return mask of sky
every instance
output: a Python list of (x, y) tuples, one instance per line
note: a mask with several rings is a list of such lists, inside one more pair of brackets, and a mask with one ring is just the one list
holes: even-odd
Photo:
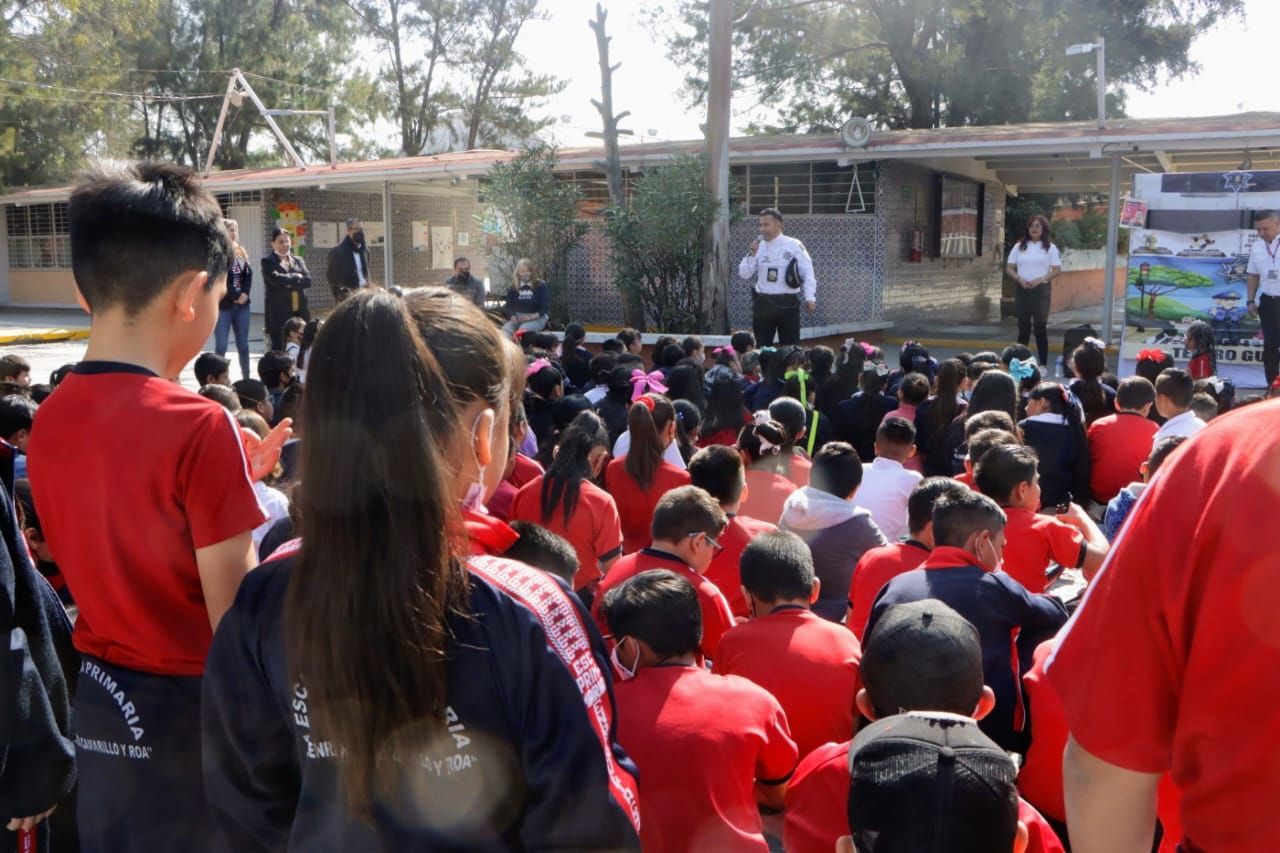
[[(1203, 34), (1193, 43), (1191, 58), (1202, 65), (1201, 71), (1175, 81), (1164, 81), (1150, 92), (1129, 89), (1128, 114), (1140, 118), (1217, 115), (1245, 111), (1280, 110), (1280, 96), (1273, 67), (1280, 24), (1280, 3), (1275, 0), (1245, 0), (1245, 19), (1230, 19)], [(615, 111), (629, 110), (633, 113), (620, 125), (636, 132), (627, 142), (698, 138), (705, 116), (701, 108), (689, 108), (679, 94), (684, 72), (667, 57), (665, 45), (656, 40), (642, 18), (646, 0), (602, 0), (609, 12), (607, 30), (611, 37), (611, 61), (622, 65), (614, 74)], [(599, 131), (602, 119), (590, 100), (600, 96), (600, 78), (594, 35), (585, 22), (595, 16), (596, 0), (551, 0), (544, 4), (550, 19), (528, 24), (518, 45), (534, 69), (569, 81), (564, 91), (550, 100), (544, 111), (557, 122), (545, 135), (562, 146), (600, 144), (584, 135), (588, 131)], [(732, 119), (735, 134), (753, 118), (744, 106)], [(1081, 57), (1080, 62), (1092, 63), (1092, 57)]]

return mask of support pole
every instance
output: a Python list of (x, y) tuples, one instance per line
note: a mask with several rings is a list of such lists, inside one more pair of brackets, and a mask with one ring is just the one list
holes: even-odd
[(1108, 199), (1107, 236), (1104, 288), (1104, 315), (1102, 321), (1103, 340), (1109, 348), (1113, 342), (1113, 321), (1115, 305), (1115, 277), (1117, 262), (1118, 218), (1121, 204), (1120, 193), (1120, 180), (1121, 152), (1113, 152), (1110, 156), (1110, 183)]
[(384, 180), (383, 192), (384, 257), (384, 286), (388, 289), (395, 285), (394, 272), (394, 260), (391, 183)]
[(294, 148), (268, 110), (238, 69), (233, 69), (233, 75), (243, 88), (245, 93), (253, 102), (274, 134), (296, 166), (301, 169), (306, 169), (306, 164)]
[(336, 121), (335, 106), (331, 103), (327, 108), (330, 163), (331, 168), (336, 168), (337, 162), (336, 131)]
[(717, 206), (717, 214), (705, 238), (702, 272), (702, 310), (711, 333), (726, 334), (730, 331), (728, 309), (730, 266), (729, 243), (729, 134), (730, 130), (732, 41), (733, 9), (731, 0), (710, 0), (708, 112), (705, 133), (707, 168), (705, 182)]
[(1106, 99), (1105, 38), (1099, 37), (1097, 44), (1097, 112), (1099, 129), (1104, 129), (1106, 125)]
[(229, 76), (228, 84), (214, 132), (204, 171), (204, 177), (208, 178), (217, 151), (219, 147), (230, 101), (235, 91), (240, 72), (234, 68)]

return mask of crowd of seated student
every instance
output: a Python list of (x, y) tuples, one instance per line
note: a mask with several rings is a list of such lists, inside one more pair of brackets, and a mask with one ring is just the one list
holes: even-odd
[[(1046, 382), (1025, 346), (937, 361), (916, 341), (901, 346), (895, 371), (873, 344), (757, 350), (749, 332), (713, 351), (696, 336), (656, 341), (648, 362), (641, 333), (626, 328), (593, 356), (580, 326), (520, 334), (518, 349), (464, 299), (443, 290), (353, 295), (322, 325), (290, 320), (252, 378), (229, 384), (229, 361), (208, 352), (194, 360), (199, 396), (166, 382), (194, 357), (199, 335), (169, 324), (158, 297), (189, 300), (202, 325), (214, 318), (200, 299), (203, 257), (138, 293), (154, 342), (131, 346), (117, 282), (85, 280), (99, 336), (84, 366), (55, 374), (42, 404), (21, 356), (0, 357), (0, 480), (16, 505), (24, 549), (7, 548), (86, 612), (76, 639), (90, 666), (136, 691), (158, 721), (146, 736), (161, 767), (120, 769), (101, 754), (82, 754), (80, 826), (90, 847), (141, 849), (221, 836), (235, 847), (452, 845), (766, 850), (781, 826), (787, 851), (879, 848), (926, 837), (947, 849), (1061, 851), (1058, 834), (1091, 838), (1105, 804), (1080, 779), (1124, 793), (1124, 767), (1156, 776), (1152, 805), (1171, 845), (1181, 832), (1175, 777), (1194, 788), (1199, 746), (1159, 725), (1182, 694), (1159, 678), (1192, 666), (1166, 652), (1203, 644), (1216, 664), (1228, 653), (1221, 638), (1182, 637), (1187, 621), (1165, 621), (1172, 645), (1146, 635), (1158, 617), (1116, 628), (1132, 608), (1176, 617), (1215, 597), (1246, 614), (1220, 623), (1261, 626), (1259, 528), (1220, 543), (1245, 574), (1220, 591), (1189, 581), (1175, 589), (1143, 549), (1155, 548), (1179, 578), (1209, 571), (1189, 518), (1164, 542), (1160, 516), (1198, 482), (1218, 477), (1211, 523), (1237, 531), (1222, 477), (1266, 478), (1275, 446), (1274, 405), (1188, 440), (1235, 405), (1232, 385), (1204, 374), (1205, 352), (1190, 373), (1148, 352), (1123, 383), (1108, 375), (1105, 348), (1088, 339), (1070, 357), (1074, 382)], [(175, 497), (126, 507), (137, 530), (164, 530), (158, 558), (113, 535), (118, 517), (104, 512), (77, 524), (79, 478), (133, 484), (141, 473), (163, 479)], [(223, 245), (216, 205), (189, 177), (142, 174), (130, 180), (181, 197), (153, 212), (167, 234)], [(1112, 652), (1117, 629), (1142, 651), (1141, 681), (1164, 706), (1138, 696), (1144, 730), (1131, 747), (1119, 722), (1099, 719), (1125, 672), (1119, 663), (1089, 668)], [(168, 462), (107, 475), (69, 436), (96, 425), (117, 452), (137, 440), (165, 446)], [(94, 384), (144, 391), (154, 420), (136, 437), (83, 403)], [(492, 762), (512, 785), (496, 786), (482, 772), (451, 788), (460, 766), (423, 780), (383, 749)], [(1233, 837), (1203, 795), (1181, 798), (1197, 845)], [(115, 707), (91, 690), (75, 698), (87, 737), (104, 743)], [(74, 205), (73, 225), (112, 209), (114, 188), (98, 186)], [(173, 430), (196, 430), (199, 471), (174, 463)], [(41, 670), (65, 713), (75, 667)], [(138, 832), (137, 790), (167, 809), (152, 830)], [(1087, 588), (1081, 618), (1064, 629), (1079, 588), (1054, 583), (1061, 572)], [(1112, 541), (1140, 578), (1103, 570)], [(24, 808), (17, 826), (40, 825), (53, 801)], [(56, 640), (49, 622), (32, 625), (35, 641)], [(939, 768), (965, 761), (969, 784)], [(410, 384), (366, 381), (387, 370)], [(1025, 755), (1022, 778), (1005, 751)]]

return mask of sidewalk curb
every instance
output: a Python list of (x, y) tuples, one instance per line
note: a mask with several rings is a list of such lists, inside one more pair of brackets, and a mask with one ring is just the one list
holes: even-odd
[(76, 340), (84, 340), (89, 338), (89, 330), (85, 329), (76, 330), (60, 329), (28, 329), (0, 335), (0, 345), (12, 345), (62, 342)]
[[(1012, 342), (1006, 339), (949, 338), (892, 336), (885, 338), (884, 343), (893, 345), (900, 346), (908, 340), (915, 340), (928, 349), (956, 349), (975, 352), (988, 351), (993, 351), (998, 353)], [(1106, 348), (1106, 352), (1110, 354), (1118, 354), (1118, 347), (1113, 345)]]

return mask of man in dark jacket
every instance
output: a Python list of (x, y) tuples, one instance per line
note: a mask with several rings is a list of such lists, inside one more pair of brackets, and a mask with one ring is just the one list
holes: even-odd
[(485, 291), (484, 282), (480, 279), (472, 277), (470, 260), (464, 257), (457, 257), (454, 262), (454, 275), (445, 280), (445, 285), (472, 301), (476, 305), (483, 309), (485, 305)]
[(326, 275), (327, 281), (336, 300), (341, 301), (356, 289), (366, 287), (370, 280), (369, 251), (365, 240), (363, 222), (356, 217), (346, 221), (347, 233), (342, 242), (329, 251)]

